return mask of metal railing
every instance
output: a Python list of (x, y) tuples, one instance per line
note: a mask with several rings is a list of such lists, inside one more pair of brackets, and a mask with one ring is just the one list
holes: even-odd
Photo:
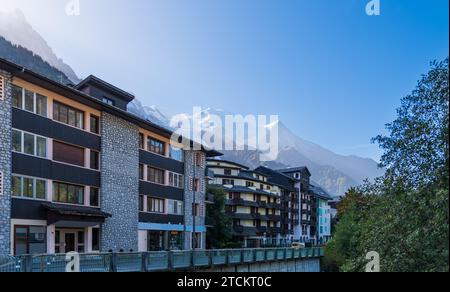
[[(289, 248), (271, 248), (267, 249), (235, 249), (213, 250), (180, 251), (144, 252), (138, 253), (112, 253), (80, 254), (80, 272), (148, 272), (205, 269), (210, 269), (216, 266), (236, 265), (262, 262), (281, 261), (296, 259), (318, 258), (324, 256), (324, 248), (295, 249)], [(8, 259), (0, 261), (0, 272), (65, 272), (67, 263), (66, 255), (62, 254), (56, 255), (30, 255), (14, 257), (8, 257)]]

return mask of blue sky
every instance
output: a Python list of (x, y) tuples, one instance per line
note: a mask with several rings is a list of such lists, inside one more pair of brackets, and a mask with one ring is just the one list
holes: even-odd
[(192, 111), (192, 106), (212, 107), (242, 114), (278, 114), (281, 120), (300, 137), (315, 142), (340, 154), (351, 154), (378, 159), (381, 151), (369, 143), (371, 138), (384, 131), (384, 125), (394, 119), (400, 98), (412, 91), (421, 75), (427, 72), (430, 60), (447, 58), (449, 49), (449, 2), (445, 0), (381, 0), (381, 16), (370, 17), (365, 14), (365, 6), (370, 0), (136, 0), (80, 0), (81, 16), (70, 17), (65, 14), (65, 4), (70, 0), (0, 0), (2, 11), (20, 7), (28, 19), (59, 56), (72, 66), (81, 78), (92, 73), (135, 94), (144, 104), (153, 105), (170, 114)]

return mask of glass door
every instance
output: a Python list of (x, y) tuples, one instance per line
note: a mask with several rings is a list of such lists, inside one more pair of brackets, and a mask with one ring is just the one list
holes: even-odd
[(65, 253), (73, 252), (76, 251), (76, 233), (66, 233), (64, 234), (65, 244)]

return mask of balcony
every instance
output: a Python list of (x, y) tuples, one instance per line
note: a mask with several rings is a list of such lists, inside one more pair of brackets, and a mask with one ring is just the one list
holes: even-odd
[(226, 203), (227, 205), (236, 206), (246, 206), (255, 207), (259, 207), (259, 206), (258, 202), (244, 200), (242, 199), (230, 199), (232, 200), (227, 200)]
[(281, 215), (267, 215), (268, 220), (273, 221), (281, 221)]
[(255, 227), (246, 227), (238, 225), (234, 226), (233, 227), (233, 231), (234, 235), (239, 236), (258, 236), (258, 229)]

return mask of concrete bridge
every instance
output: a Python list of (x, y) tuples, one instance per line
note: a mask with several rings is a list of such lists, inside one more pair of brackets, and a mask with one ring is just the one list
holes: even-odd
[(240, 249), (218, 250), (174, 251), (130, 253), (111, 253), (56, 255), (29, 255), (17, 257), (0, 257), (0, 272), (63, 272), (75, 270), (79, 266), (79, 272), (158, 272), (162, 271), (209, 272), (320, 272), (320, 259), (324, 254), (324, 250), (320, 248), (297, 249), (287, 248), (270, 248), (268, 249)]

